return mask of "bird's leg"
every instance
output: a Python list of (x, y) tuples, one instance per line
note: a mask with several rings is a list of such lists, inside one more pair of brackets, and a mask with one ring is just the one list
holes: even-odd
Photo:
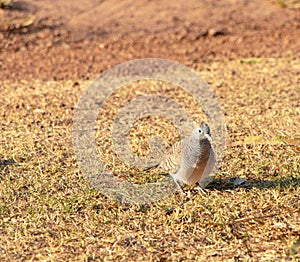
[(184, 190), (183, 189), (178, 180), (172, 176), (174, 180), (175, 183), (183, 194), (186, 195), (186, 191)]
[(198, 186), (192, 189), (194, 190), (198, 190), (202, 192), (202, 193), (206, 195), (208, 193), (200, 186), (199, 182), (196, 182), (196, 186)]

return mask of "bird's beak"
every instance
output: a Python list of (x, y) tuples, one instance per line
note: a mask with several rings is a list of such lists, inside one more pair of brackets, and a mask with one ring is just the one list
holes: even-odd
[(205, 134), (205, 136), (211, 143), (213, 140), (213, 139), (209, 134)]

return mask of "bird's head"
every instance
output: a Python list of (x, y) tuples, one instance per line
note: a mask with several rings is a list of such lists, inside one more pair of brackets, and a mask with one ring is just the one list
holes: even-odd
[(206, 140), (212, 141), (212, 138), (210, 133), (210, 129), (208, 125), (209, 124), (207, 124), (203, 122), (202, 122), (200, 126), (200, 128), (197, 128), (192, 131), (192, 137), (197, 138), (195, 139), (203, 140), (208, 139)]

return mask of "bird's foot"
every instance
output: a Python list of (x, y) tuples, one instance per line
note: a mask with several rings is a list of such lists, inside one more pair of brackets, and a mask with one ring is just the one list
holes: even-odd
[(190, 193), (188, 190), (185, 190), (181, 188), (179, 189), (182, 194), (186, 196)]
[(206, 190), (199, 186), (195, 187), (191, 190), (195, 190), (200, 191), (205, 195), (207, 194)]

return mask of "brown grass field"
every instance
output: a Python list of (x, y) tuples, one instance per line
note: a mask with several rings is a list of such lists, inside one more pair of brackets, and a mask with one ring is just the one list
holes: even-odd
[[(160, 30), (149, 35), (161, 34), (161, 40), (153, 39), (153, 49), (146, 51), (142, 47), (147, 38), (139, 40), (139, 31), (116, 42), (114, 36), (118, 29), (104, 40), (66, 40), (70, 47), (66, 48), (63, 40), (70, 36), (67, 30), (42, 24), (52, 22), (41, 20), (15, 29), (12, 22), (23, 14), (19, 9), (1, 9), (7, 27), (2, 24), (0, 61), (1, 65), (0, 100), (1, 139), (0, 156), (0, 261), (300, 261), (300, 78), (299, 33), (300, 25), (298, 3), (291, 1), (285, 8), (271, 1), (264, 1), (278, 16), (290, 14), (290, 25), (294, 26), (293, 34), (288, 35), (285, 26), (276, 28), (282, 43), (278, 44), (266, 20), (260, 27), (218, 36), (204, 36), (199, 40), (193, 39), (194, 29), (180, 40), (174, 38), (162, 45), (174, 28), (164, 35)], [(193, 192), (188, 200), (178, 191), (161, 201), (140, 205), (121, 203), (103, 196), (97, 189), (91, 188), (76, 162), (72, 141), (73, 118), (77, 104), (86, 89), (100, 72), (122, 61), (149, 56), (163, 57), (159, 50), (168, 50), (165, 58), (176, 60), (190, 66), (199, 73), (215, 93), (223, 110), (227, 128), (225, 156), (221, 168), (207, 189), (208, 195)], [(96, 140), (103, 161), (119, 178), (136, 183), (145, 183), (165, 177), (156, 170), (146, 172), (129, 167), (118, 160), (111, 146), (111, 124), (116, 113), (124, 103), (140, 95), (148, 94), (145, 84), (151, 86), (151, 93), (160, 92), (154, 83), (148, 82), (127, 86), (114, 93), (112, 98), (107, 100), (98, 118)], [(162, 131), (169, 146), (179, 138), (168, 121), (150, 119), (136, 123), (131, 132), (132, 149), (142, 154), (148, 148), (147, 137)], [(198, 105), (188, 101), (188, 95), (170, 87), (164, 94), (182, 103), (195, 121), (203, 121), (203, 114)], [(205, 44), (216, 53), (201, 53), (205, 59), (192, 59), (198, 51), (190, 48)], [(228, 42), (244, 38), (246, 50), (232, 49)], [(101, 64), (101, 59), (90, 59), (96, 45), (96, 55), (103, 55), (105, 61)], [(235, 183), (236, 179), (244, 179), (245, 183), (239, 185)], [(130, 42), (133, 49), (125, 52)], [(260, 54), (254, 43), (263, 49)], [(235, 10), (232, 3), (227, 9)], [(215, 12), (224, 10), (217, 6)], [(208, 9), (213, 1), (207, 1)], [(41, 57), (44, 49), (46, 59)], [(263, 30), (257, 33), (251, 30)]]

